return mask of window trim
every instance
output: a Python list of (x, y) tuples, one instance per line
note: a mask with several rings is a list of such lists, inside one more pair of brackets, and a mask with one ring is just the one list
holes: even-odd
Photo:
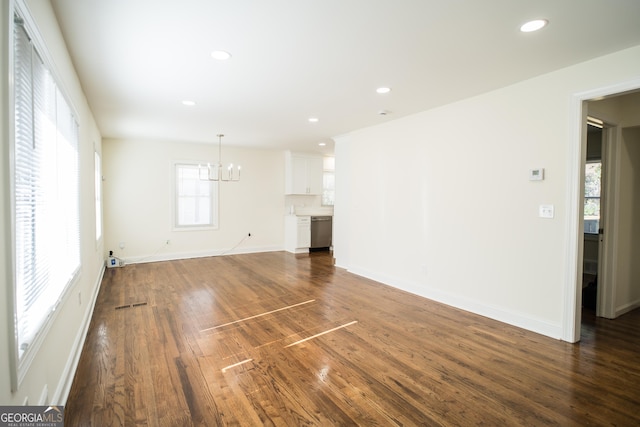
[[(596, 197), (597, 196), (587, 196), (583, 194), (583, 224), (586, 220), (584, 210), (584, 206), (586, 205), (586, 201), (592, 199), (597, 200), (600, 207), (600, 214), (602, 211), (602, 203), (601, 205), (602, 197), (602, 170), (601, 168), (600, 185), (600, 195)], [(594, 236), (599, 235), (599, 230), (601, 227), (600, 220), (601, 222), (600, 216), (598, 216), (598, 230), (594, 232), (586, 231), (585, 230), (586, 227), (583, 225), (583, 234), (589, 236), (589, 235)], [(592, 164), (598, 164), (603, 165), (602, 159), (594, 159), (592, 160), (587, 160), (585, 163), (585, 178), (586, 176), (586, 169), (587, 165)]]
[(200, 165), (207, 164), (207, 161), (179, 160), (172, 163), (172, 219), (172, 231), (176, 231), (180, 232), (189, 231), (219, 230), (219, 218), (220, 214), (219, 209), (219, 183), (216, 181), (209, 181), (210, 185), (211, 223), (207, 225), (178, 225), (178, 176), (177, 174), (179, 165), (185, 166), (200, 167)]

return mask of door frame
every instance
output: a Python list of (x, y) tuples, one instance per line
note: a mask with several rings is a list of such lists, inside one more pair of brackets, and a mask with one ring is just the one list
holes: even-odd
[(569, 342), (576, 342), (580, 340), (581, 324), (583, 253), (583, 219), (580, 214), (583, 209), (584, 166), (586, 159), (586, 126), (588, 109), (587, 101), (624, 93), (640, 89), (640, 77), (608, 86), (577, 93), (572, 96), (569, 115), (570, 129), (569, 149), (567, 175), (567, 212), (565, 218), (565, 238), (567, 243), (565, 275), (564, 280), (564, 306), (562, 320), (562, 340)]

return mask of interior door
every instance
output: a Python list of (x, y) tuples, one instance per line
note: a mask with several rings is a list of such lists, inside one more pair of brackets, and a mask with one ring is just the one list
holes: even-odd
[(600, 199), (600, 217), (598, 229), (598, 255), (597, 278), (597, 294), (596, 317), (615, 318), (615, 277), (613, 253), (615, 232), (612, 227), (611, 219), (616, 209), (616, 201), (614, 196), (617, 183), (615, 172), (611, 165), (616, 157), (616, 150), (615, 137), (617, 128), (602, 122), (602, 140), (601, 159), (602, 163)]
[(603, 295), (603, 289), (606, 290), (608, 288), (607, 283), (608, 278), (605, 275), (605, 270), (604, 266), (607, 261), (605, 250), (605, 229), (604, 224), (606, 223), (605, 219), (606, 213), (606, 194), (607, 168), (607, 156), (606, 152), (608, 147), (606, 135), (607, 131), (603, 122), (603, 127), (601, 143), (601, 166), (600, 189), (600, 206), (598, 232), (598, 258), (597, 271), (598, 293), (596, 301), (596, 316), (602, 317), (604, 312)]

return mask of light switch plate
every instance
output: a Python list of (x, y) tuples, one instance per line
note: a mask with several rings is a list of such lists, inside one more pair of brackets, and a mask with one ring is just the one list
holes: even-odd
[(539, 208), (539, 217), (549, 219), (554, 218), (554, 205), (540, 205)]
[(529, 170), (529, 180), (532, 181), (537, 181), (544, 180), (544, 168), (538, 168), (534, 169)]

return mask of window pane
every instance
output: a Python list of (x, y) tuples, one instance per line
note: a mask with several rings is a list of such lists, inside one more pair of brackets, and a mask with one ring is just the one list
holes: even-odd
[(323, 184), (322, 205), (330, 206), (334, 206), (335, 182), (335, 175), (333, 171), (324, 171), (323, 176)]
[(200, 168), (194, 164), (176, 164), (176, 227), (211, 226), (215, 226), (214, 216), (215, 212), (214, 207), (214, 197), (213, 190), (215, 187), (213, 182), (206, 180), (200, 178), (208, 175), (205, 173), (201, 173), (206, 167)]
[(585, 203), (584, 210), (585, 218), (591, 217), (595, 218), (599, 218), (600, 214), (600, 198), (586, 198)]
[(181, 197), (179, 200), (179, 214), (178, 223), (183, 225), (195, 223), (195, 209), (196, 211), (195, 202), (195, 198), (191, 197)]
[(198, 189), (197, 194), (202, 197), (207, 197), (207, 199), (210, 195), (211, 183), (208, 181), (203, 180), (199, 180), (197, 176), (196, 175), (195, 180), (195, 181), (199, 188)]
[(198, 209), (198, 214), (194, 222), (204, 225), (211, 223), (210, 219), (211, 213), (210, 204), (208, 201), (205, 203), (199, 203), (197, 207)]
[(598, 233), (599, 226), (600, 210), (600, 198), (585, 198), (584, 207), (584, 233)]
[[(191, 179), (187, 176), (183, 176), (183, 178), (181, 182), (181, 195), (182, 197), (189, 196), (195, 196), (197, 193), (197, 189), (196, 182), (192, 179)], [(183, 175), (187, 175), (189, 174), (185, 174)]]
[(592, 163), (587, 163), (585, 170), (585, 197), (600, 197), (601, 181), (601, 169), (602, 165), (601, 162), (594, 162)]
[(599, 229), (600, 211), (601, 177), (602, 162), (588, 162), (585, 167), (585, 187), (584, 210), (584, 233), (597, 234)]

